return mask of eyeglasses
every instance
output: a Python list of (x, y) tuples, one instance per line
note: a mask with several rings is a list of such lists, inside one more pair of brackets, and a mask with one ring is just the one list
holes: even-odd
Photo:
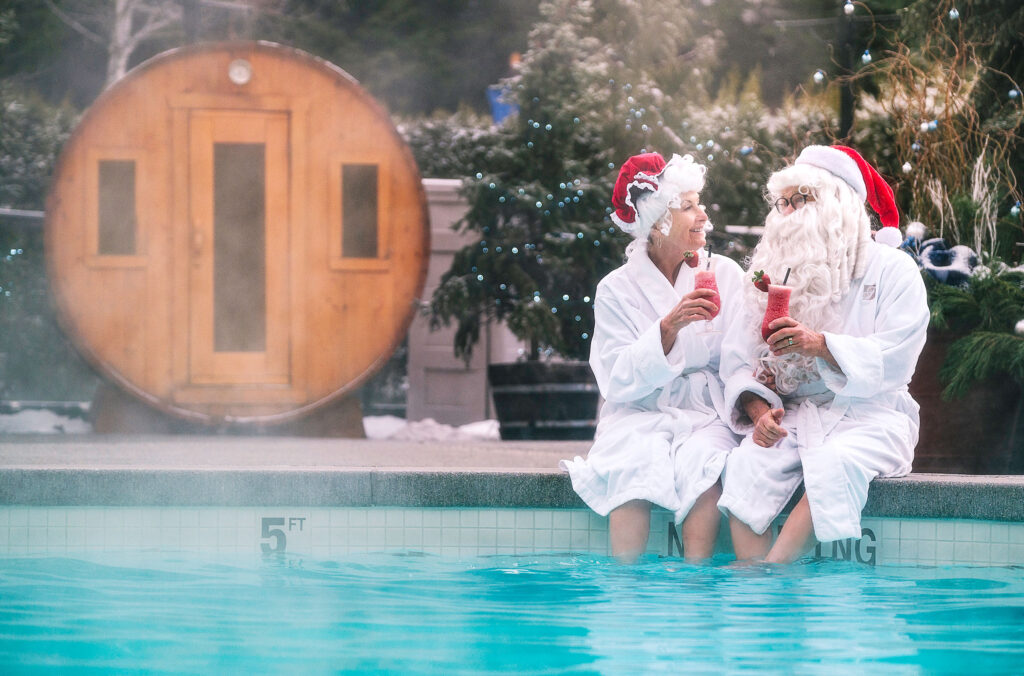
[(811, 195), (801, 193), (797, 193), (788, 198), (784, 197), (780, 197), (773, 202), (774, 206), (779, 213), (785, 213), (786, 208), (790, 206), (795, 210), (802, 208), (806, 203), (815, 201)]

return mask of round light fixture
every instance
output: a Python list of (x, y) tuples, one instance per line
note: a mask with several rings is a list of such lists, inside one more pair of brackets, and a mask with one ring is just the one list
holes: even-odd
[(251, 64), (244, 59), (235, 59), (229, 64), (228, 71), (228, 76), (231, 81), (237, 85), (245, 85), (250, 81), (252, 74)]

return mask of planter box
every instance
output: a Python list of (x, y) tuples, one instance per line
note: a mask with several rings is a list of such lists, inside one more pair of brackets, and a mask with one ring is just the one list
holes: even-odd
[(1011, 379), (992, 379), (975, 385), (965, 397), (950, 401), (943, 400), (940, 395), (945, 384), (939, 380), (938, 373), (945, 359), (948, 347), (960, 336), (929, 330), (926, 344), (909, 387), (911, 394), (920, 406), (921, 429), (913, 466), (915, 472), (970, 474), (1013, 474), (1024, 470), (1024, 405), (1020, 386)]
[(488, 365), (488, 373), (502, 440), (592, 440), (595, 434), (599, 389), (587, 362), (519, 362)]

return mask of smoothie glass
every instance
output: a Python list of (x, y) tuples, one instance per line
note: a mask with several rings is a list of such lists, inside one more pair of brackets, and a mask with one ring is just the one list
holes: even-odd
[[(694, 289), (711, 289), (715, 294), (708, 299), (718, 307), (711, 316), (711, 320), (718, 316), (721, 308), (721, 300), (714, 271), (709, 267), (701, 266), (696, 273)], [(705, 322), (705, 332), (709, 332), (713, 331), (712, 322), (709, 320)]]
[(777, 318), (789, 316), (789, 306), (790, 296), (792, 288), (784, 285), (769, 284), (768, 297), (767, 304), (761, 327), (761, 333), (764, 340), (766, 341), (773, 331), (768, 328), (769, 323)]

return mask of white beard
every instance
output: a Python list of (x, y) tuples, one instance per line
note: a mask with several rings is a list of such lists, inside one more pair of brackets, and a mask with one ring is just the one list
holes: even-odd
[[(790, 316), (805, 326), (818, 332), (834, 330), (841, 326), (838, 304), (850, 286), (850, 272), (846, 253), (850, 244), (842, 234), (841, 217), (831, 218), (824, 207), (825, 201), (817, 201), (785, 216), (773, 209), (767, 217), (764, 234), (751, 259), (749, 271), (762, 270), (770, 276), (772, 283), (781, 284), (789, 269), (787, 286), (791, 287)], [(760, 336), (760, 322), (751, 329), (758, 333), (758, 344), (756, 377), (764, 383), (774, 376), (775, 390), (781, 394), (790, 394), (802, 384), (812, 382), (820, 378), (814, 358), (795, 354), (774, 357)], [(768, 295), (747, 283), (744, 287), (745, 301), (755, 317), (764, 316)]]

